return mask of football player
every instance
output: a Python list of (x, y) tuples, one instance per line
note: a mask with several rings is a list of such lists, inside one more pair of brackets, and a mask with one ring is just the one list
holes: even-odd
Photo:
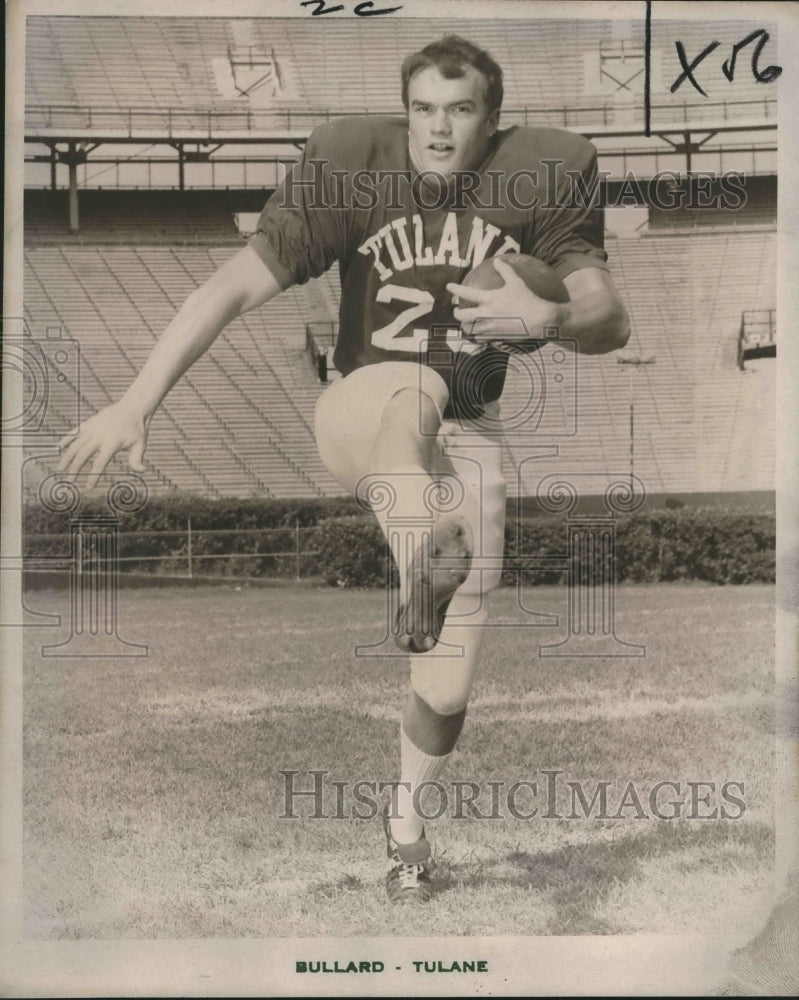
[[(628, 319), (607, 271), (601, 211), (596, 207), (596, 153), (590, 142), (562, 130), (499, 126), (503, 90), (501, 69), (487, 52), (456, 36), (448, 36), (407, 57), (402, 67), (402, 95), (407, 117), (352, 117), (330, 122), (313, 131), (299, 160), (266, 204), (250, 243), (188, 297), (123, 397), (64, 438), (61, 470), (75, 475), (89, 462), (92, 485), (115, 452), (128, 448), (131, 467), (142, 472), (148, 422), (167, 392), (232, 319), (339, 263), (341, 282), (340, 331), (333, 361), (343, 376), (321, 394), (316, 411), (316, 438), (322, 460), (339, 482), (374, 510), (393, 552), (401, 579), (389, 624), (399, 646), (410, 657), (410, 690), (400, 724), (400, 781), (384, 815), (389, 861), (386, 889), (392, 902), (425, 901), (431, 897), (430, 849), (420, 814), (420, 789), (440, 775), (459, 738), (488, 620), (485, 597), (499, 582), (504, 533), (505, 487), (501, 472), (499, 405), (508, 355), (487, 342), (541, 340), (556, 327), (562, 344), (584, 353), (602, 353), (625, 345)], [(556, 304), (536, 296), (509, 266), (495, 262), (504, 284), (488, 291), (459, 283), (483, 259), (507, 252), (530, 254), (548, 263), (567, 286), (571, 301)]]

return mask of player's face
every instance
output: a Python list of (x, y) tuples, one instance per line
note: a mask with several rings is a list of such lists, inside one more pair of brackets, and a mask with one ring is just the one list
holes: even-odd
[(412, 76), (408, 86), (409, 148), (412, 161), (418, 171), (434, 171), (447, 177), (456, 171), (472, 169), (478, 166), (486, 156), (490, 138), (497, 129), (498, 110), (489, 114), (485, 100), (485, 83), (483, 75), (470, 66), (463, 77), (446, 79), (436, 67), (429, 67)]

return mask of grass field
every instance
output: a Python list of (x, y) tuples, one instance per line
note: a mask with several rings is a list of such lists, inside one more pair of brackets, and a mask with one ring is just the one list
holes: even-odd
[[(643, 659), (541, 659), (537, 643), (557, 640), (558, 629), (530, 629), (511, 589), (493, 594), (495, 618), (507, 627), (492, 631), (462, 738), (444, 782), (538, 781), (543, 790), (543, 768), (562, 771), (559, 781), (579, 781), (589, 798), (599, 781), (608, 781), (609, 818), (514, 818), (503, 805), (504, 819), (458, 819), (451, 808), (430, 827), (442, 891), (429, 906), (400, 911), (383, 902), (384, 849), (379, 819), (313, 819), (310, 799), (296, 801), (297, 820), (284, 819), (284, 770), (299, 770), (298, 786), (310, 787), (309, 769), (327, 770), (331, 781), (396, 779), (398, 722), (408, 680), (403, 660), (353, 657), (353, 645), (380, 639), (385, 605), (383, 594), (308, 588), (122, 591), (119, 634), (150, 646), (149, 657), (137, 659), (42, 659), (38, 648), (56, 629), (26, 630), (24, 749), (26, 930), (33, 938), (146, 938), (350, 935), (527, 935), (736, 932), (755, 927), (770, 899), (773, 854), (773, 587), (651, 586), (618, 590), (618, 635), (648, 646)], [(652, 817), (647, 800), (653, 784), (678, 782), (684, 801), (675, 820)], [(524, 592), (524, 606), (564, 613), (566, 594), (561, 588), (538, 588)], [(716, 782), (697, 814), (725, 805), (731, 818), (691, 819), (690, 781)], [(719, 791), (726, 781), (744, 782), (745, 812), (723, 801)], [(67, 613), (64, 594), (35, 593), (31, 607)], [(633, 782), (648, 818), (638, 818), (635, 805), (618, 809), (626, 783)], [(558, 814), (569, 814), (567, 787), (559, 785)], [(334, 788), (324, 798), (328, 816), (336, 812)], [(668, 787), (660, 797), (661, 807), (678, 796)], [(520, 794), (517, 808), (529, 811), (533, 800)], [(543, 814), (547, 805), (542, 789), (536, 802)]]

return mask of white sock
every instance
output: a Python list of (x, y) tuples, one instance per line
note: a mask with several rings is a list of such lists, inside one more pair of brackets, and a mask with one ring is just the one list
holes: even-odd
[[(401, 726), (400, 744), (401, 764), (400, 786), (396, 790), (396, 797), (391, 814), (390, 827), (392, 835), (397, 843), (408, 844), (416, 842), (422, 836), (424, 821), (415, 811), (413, 807), (414, 794), (422, 783), (435, 780), (441, 773), (452, 754), (441, 756), (430, 756), (414, 745)], [(410, 788), (404, 788), (404, 783), (408, 784)]]

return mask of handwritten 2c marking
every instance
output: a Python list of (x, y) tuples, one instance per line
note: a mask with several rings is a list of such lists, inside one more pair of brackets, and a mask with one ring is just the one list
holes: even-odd
[[(390, 14), (402, 9), (402, 6), (375, 9), (373, 0), (362, 0), (353, 7), (354, 14), (364, 17)], [(345, 10), (346, 4), (338, 4), (334, 6), (329, 6), (326, 0), (300, 0), (300, 5), (304, 7), (312, 7), (311, 16), (318, 16), (335, 13)]]

